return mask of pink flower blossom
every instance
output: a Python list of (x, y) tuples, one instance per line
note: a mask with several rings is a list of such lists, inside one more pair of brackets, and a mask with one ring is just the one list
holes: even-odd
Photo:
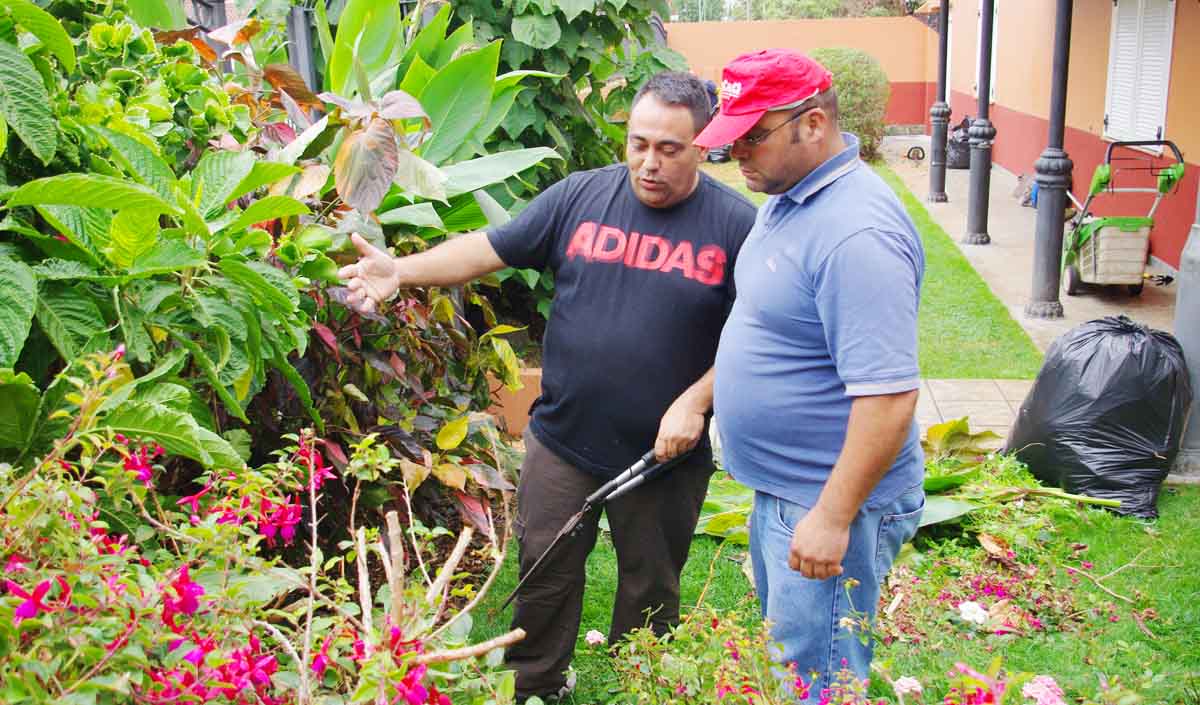
[(1052, 677), (1045, 675), (1038, 675), (1022, 687), (1022, 696), (1036, 701), (1036, 705), (1065, 705), (1063, 691)]
[(176, 503), (177, 507), (187, 505), (191, 511), (191, 519), (194, 524), (199, 522), (199, 500), (213, 489), (213, 482), (210, 480), (200, 491), (192, 495), (181, 497)]
[(36, 585), (32, 593), (27, 592), (18, 584), (10, 580), (5, 580), (8, 593), (23, 600), (14, 612), (13, 624), (17, 625), (25, 619), (36, 617), (41, 612), (50, 613), (54, 611), (53, 607), (42, 602), (52, 586), (52, 581), (44, 580)]
[(738, 650), (736, 645), (733, 640), (727, 640), (724, 645), (728, 652), (732, 660), (736, 662), (740, 660), (740, 654)]
[(332, 643), (332, 635), (325, 638), (321, 646), (310, 667), (312, 671), (316, 674), (318, 678), (322, 677), (330, 664), (331, 658), (329, 655), (329, 649)]
[(899, 696), (910, 695), (921, 695), (923, 691), (921, 683), (915, 678), (908, 676), (902, 676), (894, 681), (892, 685), (895, 693)]
[(314, 491), (319, 490), (326, 479), (333, 479), (335, 476), (325, 461), (319, 449), (307, 442), (302, 442), (296, 453), (297, 458), (304, 464), (309, 476), (308, 480)]
[(7, 574), (14, 574), (23, 572), (27, 570), (26, 564), (31, 560), (18, 553), (12, 553), (6, 560), (4, 571)]
[(135, 474), (147, 487), (152, 487), (153, 460), (164, 452), (163, 448), (156, 444), (152, 450), (149, 446), (144, 445), (124, 458), (124, 469)]
[(607, 641), (606, 636), (597, 630), (589, 630), (586, 635), (585, 638), (586, 643), (593, 646), (605, 644)]
[(198, 598), (205, 592), (203, 587), (191, 580), (188, 574), (188, 566), (184, 565), (175, 579), (164, 588), (163, 595), (162, 621), (178, 634), (180, 628), (175, 621), (176, 614), (193, 615), (199, 608)]
[(294, 538), (297, 526), (302, 518), (302, 509), (295, 497), (285, 500), (283, 504), (276, 504), (264, 497), (260, 503), (260, 514), (258, 522), (259, 533), (266, 538), (268, 546), (273, 547), (277, 536), (281, 538), (285, 544), (290, 544)]

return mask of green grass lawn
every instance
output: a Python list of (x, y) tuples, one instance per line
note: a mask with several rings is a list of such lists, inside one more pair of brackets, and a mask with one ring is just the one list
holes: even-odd
[[(1094, 563), (1094, 575), (1104, 575), (1136, 560), (1104, 583), (1114, 592), (1137, 601), (1130, 606), (1083, 579), (1075, 587), (1081, 607), (1115, 604), (1119, 620), (1113, 623), (1102, 617), (1088, 621), (1082, 633), (1046, 633), (1017, 639), (995, 638), (967, 642), (951, 631), (918, 648), (908, 644), (877, 648), (876, 660), (891, 660), (893, 674), (915, 676), (928, 686), (945, 682), (945, 673), (958, 660), (983, 668), (998, 654), (1009, 669), (1054, 675), (1070, 695), (1095, 695), (1101, 677), (1139, 687), (1150, 671), (1160, 681), (1140, 692), (1156, 705), (1195, 705), (1200, 688), (1200, 575), (1200, 538), (1195, 517), (1200, 516), (1200, 487), (1165, 489), (1159, 503), (1161, 516), (1155, 523), (1120, 517), (1099, 509), (1057, 518), (1056, 549), (1075, 543), (1088, 545), (1086, 557)], [(606, 657), (585, 643), (582, 636), (592, 629), (607, 633), (615, 586), (616, 558), (610, 541), (602, 535), (587, 565), (588, 583), (574, 666), (579, 674), (577, 690), (567, 702), (582, 705), (605, 704), (621, 692)], [(740, 567), (746, 549), (701, 536), (695, 539), (682, 581), (682, 600), (686, 611), (704, 590), (704, 605), (728, 611), (745, 621), (758, 620), (758, 604)], [(472, 640), (483, 640), (507, 631), (511, 612), (494, 612), (516, 582), (515, 549), (482, 606), (476, 611)], [(1153, 609), (1157, 616), (1144, 624), (1156, 638), (1147, 637), (1131, 616), (1133, 609)]]
[[(950, 238), (892, 171), (881, 163), (873, 167), (899, 195), (922, 237), (926, 256), (926, 272), (922, 292), (919, 324), (920, 364), (924, 378), (1033, 378), (1042, 364), (1042, 355), (1005, 307), (992, 293)], [(704, 170), (760, 205), (765, 199), (764, 195), (748, 192), (734, 162), (705, 165)]]

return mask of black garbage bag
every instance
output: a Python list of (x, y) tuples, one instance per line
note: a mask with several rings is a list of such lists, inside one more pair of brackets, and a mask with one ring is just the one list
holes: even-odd
[(969, 169), (970, 156), (969, 131), (971, 117), (964, 117), (962, 121), (950, 131), (947, 141), (947, 149), (946, 166), (950, 169)]
[(1121, 501), (1117, 513), (1147, 518), (1157, 518), (1156, 501), (1162, 484), (1178, 452), (1192, 393), (1181, 346), (1171, 334), (1141, 325), (1124, 316), (1097, 319), (1075, 327), (1052, 344), (1031, 391), (1022, 404), (1007, 445), (1041, 482), (1078, 494)]

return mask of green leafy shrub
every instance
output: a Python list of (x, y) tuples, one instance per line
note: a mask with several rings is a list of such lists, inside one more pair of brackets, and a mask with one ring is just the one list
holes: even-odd
[[(418, 524), (403, 531), (395, 514), (389, 514), (386, 533), (360, 526), (335, 552), (322, 553), (316, 540), (329, 508), (328, 489), (340, 482), (391, 472), (396, 462), (369, 437), (354, 447), (343, 479), (336, 476), (311, 432), (285, 438), (275, 460), (256, 468), (219, 466), (177, 498), (161, 488), (170, 480), (163, 448), (151, 436), (126, 436), (103, 422), (113, 401), (134, 383), (123, 349), (84, 357), (64, 380), (74, 391), (57, 412), (69, 426), (47, 455), (16, 467), (0, 463), (0, 559), (4, 561), (4, 588), (0, 593), (0, 701), (7, 703), (219, 703), (400, 702), (425, 705), (512, 703), (513, 674), (498, 671), (500, 647), (519, 633), (476, 646), (464, 645), (475, 595), (487, 591), (482, 579), (456, 573), (461, 549), (443, 560)], [(288, 566), (271, 557), (273, 545), (306, 544), (304, 568)], [(493, 532), (483, 550), (497, 569), (503, 557)], [(447, 605), (451, 594), (468, 598), (460, 609)], [(464, 549), (473, 532), (468, 527), (458, 539)]]
[(878, 61), (866, 52), (852, 48), (835, 47), (814, 49), (810, 55), (832, 72), (834, 86), (838, 94), (840, 127), (844, 130), (856, 134), (860, 140), (860, 152), (863, 159), (872, 160), (878, 156), (878, 148), (884, 134), (884, 117), (890, 93), (890, 85), (887, 75)]

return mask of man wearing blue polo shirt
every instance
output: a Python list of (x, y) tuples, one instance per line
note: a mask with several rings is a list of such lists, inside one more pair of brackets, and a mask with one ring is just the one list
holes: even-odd
[(739, 56), (724, 69), (719, 113), (694, 142), (701, 147), (733, 143), (732, 152), (750, 189), (770, 194), (743, 246), (735, 268), (737, 299), (721, 335), (716, 362), (715, 407), (727, 470), (757, 493), (751, 524), (751, 555), (764, 617), (771, 621), (785, 661), (795, 663), (800, 674), (818, 673), (813, 698), (845, 664), (861, 678), (868, 677), (872, 648), (838, 626), (853, 608), (874, 615), (881, 584), (902, 544), (914, 535), (923, 506), (923, 457), (913, 416), (918, 393), (917, 317), (924, 258), (921, 241), (896, 196), (859, 158), (857, 138), (838, 129), (837, 100), (830, 73), (814, 60), (790, 51), (770, 50)]

